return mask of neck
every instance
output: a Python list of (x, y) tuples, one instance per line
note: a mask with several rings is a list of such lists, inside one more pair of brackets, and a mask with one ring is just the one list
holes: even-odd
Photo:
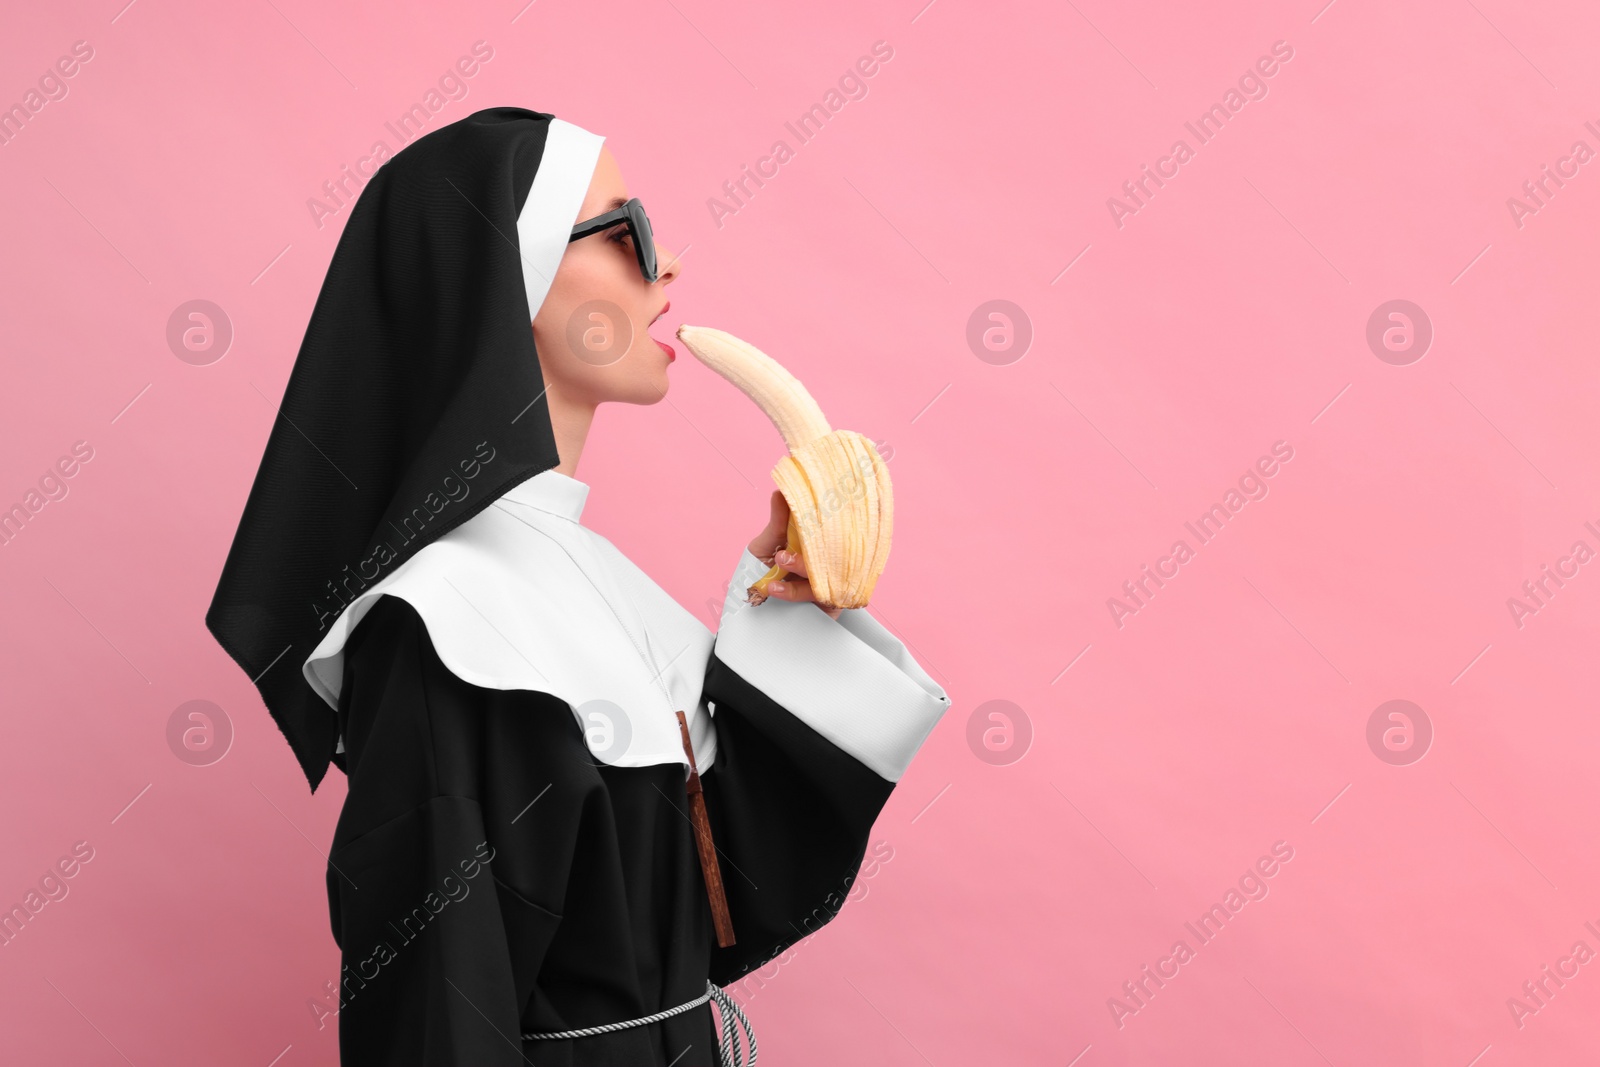
[(570, 477), (576, 477), (576, 471), (596, 410), (596, 405), (566, 397), (553, 385), (547, 389), (546, 400), (554, 436), (561, 462), (554, 469)]

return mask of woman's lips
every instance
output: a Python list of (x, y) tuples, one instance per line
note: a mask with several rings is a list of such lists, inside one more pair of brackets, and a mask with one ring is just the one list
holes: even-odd
[[(668, 344), (652, 337), (668, 356), (669, 363), (675, 360), (675, 350)], [(669, 300), (658, 313), (651, 323), (652, 327), (657, 320), (664, 316), (671, 306)]]

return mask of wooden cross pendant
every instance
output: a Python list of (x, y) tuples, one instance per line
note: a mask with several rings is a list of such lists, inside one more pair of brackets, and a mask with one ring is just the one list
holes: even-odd
[(690, 765), (687, 787), (690, 815), (695, 834), (700, 864), (703, 872), (719, 946), (725, 948), (736, 943), (704, 799), (701, 782), (698, 774), (686, 719), (684, 712), (676, 711), (684, 749)]

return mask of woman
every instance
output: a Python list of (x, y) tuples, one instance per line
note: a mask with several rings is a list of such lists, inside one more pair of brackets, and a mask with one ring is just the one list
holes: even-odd
[[(647, 337), (680, 267), (656, 251), (646, 216), (599, 137), (545, 113), (495, 107), (424, 136), (379, 168), (354, 207), (331, 264), (206, 622), (258, 686), (315, 790), (331, 760), (350, 784), (329, 855), (327, 883), (334, 936), (342, 951), (340, 1046), (345, 1064), (707, 1065), (755, 1060), (753, 1039), (740, 1051), (741, 1017), (722, 989), (833, 917), (851, 886), (876, 814), (950, 699), (865, 609), (823, 611), (811, 598), (803, 559), (781, 553), (788, 505), (774, 492), (765, 528), (742, 549), (715, 636), (580, 518), (590, 488), (574, 476), (598, 404), (656, 402), (666, 393), (672, 350)], [(740, 596), (776, 556), (791, 574), (758, 606)]]

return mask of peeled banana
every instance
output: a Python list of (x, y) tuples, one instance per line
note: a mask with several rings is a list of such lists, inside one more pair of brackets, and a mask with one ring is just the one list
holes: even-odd
[[(872, 441), (855, 431), (833, 430), (814, 399), (789, 371), (752, 345), (721, 330), (683, 324), (676, 335), (699, 361), (743, 391), (773, 422), (790, 450), (771, 471), (790, 508), (787, 547), (803, 556), (815, 600), (827, 609), (865, 607), (886, 564), (892, 538), (893, 504), (889, 472)], [(773, 567), (747, 590), (749, 603), (766, 600), (766, 583), (786, 573), (782, 565)]]

